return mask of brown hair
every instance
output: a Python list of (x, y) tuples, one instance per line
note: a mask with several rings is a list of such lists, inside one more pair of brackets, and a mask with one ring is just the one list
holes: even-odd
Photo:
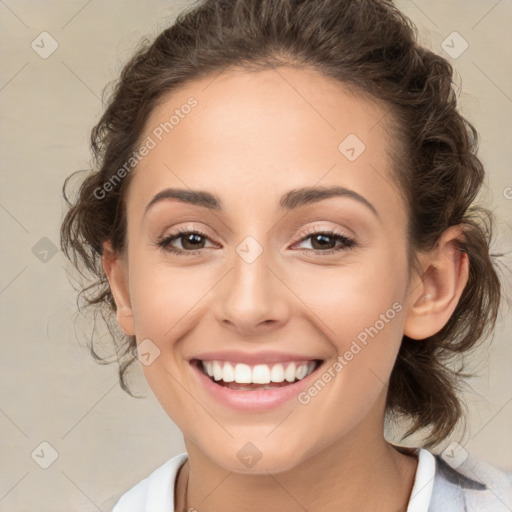
[[(99, 198), (98, 193), (136, 151), (149, 114), (165, 95), (192, 80), (236, 66), (254, 70), (283, 65), (316, 69), (359, 93), (375, 98), (389, 110), (388, 121), (393, 128), (392, 145), (398, 188), (405, 198), (408, 210), (408, 241), (411, 269), (416, 267), (415, 251), (431, 249), (449, 226), (462, 225), (464, 232), (459, 248), (469, 256), (470, 268), (469, 280), (454, 313), (441, 331), (424, 341), (410, 340), (404, 336), (389, 383), (387, 410), (389, 414), (409, 418), (413, 422), (405, 437), (423, 428), (431, 428), (423, 446), (429, 447), (438, 444), (450, 434), (464, 415), (459, 395), (461, 379), (470, 375), (449, 367), (452, 359), (471, 349), (494, 328), (500, 304), (501, 286), (489, 248), (492, 237), (493, 216), (487, 209), (473, 205), (484, 178), (484, 169), (477, 155), (478, 135), (473, 126), (456, 110), (456, 94), (452, 86), (452, 67), (446, 60), (418, 44), (415, 26), (388, 0), (202, 0), (178, 16), (174, 24), (160, 33), (152, 43), (145, 41), (124, 68), (111, 94), (108, 106), (90, 135), (95, 169), (82, 182), (76, 199), (72, 204), (66, 193), (69, 177), (64, 184), (63, 193), (70, 207), (61, 225), (61, 245), (65, 254), (82, 273), (95, 279), (78, 297), (85, 296), (85, 306), (98, 306), (115, 342), (121, 387), (133, 396), (125, 383), (125, 371), (134, 361), (135, 338), (122, 335), (114, 321), (115, 303), (101, 265), (102, 242), (110, 240), (115, 250), (124, 251), (126, 224), (124, 199), (131, 173)], [(95, 351), (92, 339), (90, 351), (99, 362), (106, 362)]]

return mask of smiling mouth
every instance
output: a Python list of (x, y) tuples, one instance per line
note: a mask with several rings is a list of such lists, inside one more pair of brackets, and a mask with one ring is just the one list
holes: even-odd
[(279, 363), (250, 365), (228, 361), (210, 360), (193, 360), (196, 367), (215, 384), (233, 389), (246, 391), (257, 390), (275, 389), (291, 385), (304, 379), (316, 370), (323, 360), (299, 361), (294, 361)]

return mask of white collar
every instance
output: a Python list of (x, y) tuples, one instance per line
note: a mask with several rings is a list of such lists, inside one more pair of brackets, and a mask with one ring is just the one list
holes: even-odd
[(419, 447), (416, 451), (418, 458), (418, 464), (410, 500), (407, 508), (407, 512), (428, 512), (434, 485), (436, 464), (434, 455), (427, 450)]

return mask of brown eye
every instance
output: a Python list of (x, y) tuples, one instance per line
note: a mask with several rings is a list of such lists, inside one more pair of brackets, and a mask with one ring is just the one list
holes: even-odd
[[(204, 246), (205, 242), (210, 240), (208, 236), (200, 231), (182, 230), (173, 233), (159, 240), (158, 245), (165, 251), (180, 255), (194, 255), (199, 253), (196, 251), (199, 251), (210, 248)], [(181, 243), (181, 247), (175, 246)]]
[(311, 239), (311, 244), (314, 249), (322, 250), (323, 249), (333, 249), (336, 245), (336, 240), (328, 235), (322, 234), (317, 234), (310, 237)]
[(203, 236), (195, 233), (188, 233), (190, 234), (181, 235), (176, 238), (182, 240), (182, 247), (185, 249), (194, 249), (203, 248), (204, 243), (205, 241)]
[(324, 251), (333, 251), (331, 250), (339, 251), (349, 249), (356, 246), (356, 242), (353, 240), (340, 233), (325, 231), (319, 231), (308, 234), (305, 238), (304, 236), (300, 242), (310, 241), (311, 248), (307, 248), (305, 249), (320, 253)]

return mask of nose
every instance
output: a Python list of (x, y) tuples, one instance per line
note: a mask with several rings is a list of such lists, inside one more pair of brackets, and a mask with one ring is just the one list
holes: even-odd
[(286, 279), (271, 262), (265, 249), (256, 260), (251, 262), (246, 261), (236, 253), (233, 260), (233, 267), (220, 285), (214, 309), (216, 319), (225, 327), (235, 330), (239, 334), (251, 336), (261, 334), (281, 327), (287, 323), (291, 308), (290, 302), (293, 296), (286, 285)]

